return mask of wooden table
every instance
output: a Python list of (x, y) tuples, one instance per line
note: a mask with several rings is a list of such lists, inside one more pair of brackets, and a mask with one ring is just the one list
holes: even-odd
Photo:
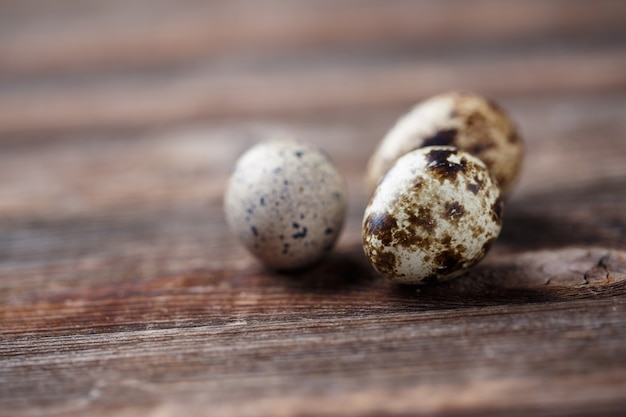
[[(626, 411), (626, 3), (622, 0), (333, 1), (57, 0), (5, 0), (0, 6), (0, 416), (129, 416), (488, 415), (624, 415)], [(528, 148), (522, 176), (506, 206), (503, 233), (486, 259), (463, 278), (435, 286), (407, 289), (385, 282), (370, 268), (362, 252), (360, 225), (367, 198), (363, 185), (364, 164), (383, 134), (408, 107), (425, 96), (453, 89), (473, 90), (493, 97), (508, 109), (522, 130)], [(334, 254), (315, 268), (290, 275), (268, 272), (233, 239), (224, 223), (222, 195), (227, 174), (237, 156), (258, 140), (285, 132), (328, 150), (350, 183), (350, 208), (346, 225)]]

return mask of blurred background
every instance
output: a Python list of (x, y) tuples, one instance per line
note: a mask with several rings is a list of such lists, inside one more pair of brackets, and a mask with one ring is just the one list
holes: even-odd
[(625, 33), (626, 4), (619, 0), (537, 0), (411, 1), (299, 0), (235, 1), (160, 0), (154, 1), (4, 0), (0, 7), (0, 90), (2, 94), (0, 128), (2, 137), (93, 129), (142, 128), (229, 117), (279, 116), (356, 111), (394, 105), (407, 106), (423, 96), (453, 88), (464, 88), (502, 97), (520, 94), (577, 93), (599, 90), (618, 90), (624, 87)]
[(327, 148), (351, 175), (360, 173), (365, 159), (397, 117), (425, 96), (453, 89), (473, 90), (504, 102), (531, 141), (609, 129), (624, 119), (626, 83), (626, 2), (619, 0), (447, 0), (391, 1), (319, 0), (215, 1), (175, 0), (5, 0), (0, 3), (0, 179), (0, 215), (15, 215), (21, 210), (49, 212), (52, 206), (69, 213), (148, 201), (175, 202), (182, 198), (207, 198), (220, 184), (193, 181), (194, 175), (224, 176), (235, 157), (254, 141), (283, 129)]

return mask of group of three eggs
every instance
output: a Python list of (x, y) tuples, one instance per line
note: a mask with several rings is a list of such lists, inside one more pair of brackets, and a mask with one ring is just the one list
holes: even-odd
[[(439, 281), (460, 275), (483, 258), (498, 235), (502, 226), (503, 198), (509, 191), (520, 170), (523, 153), (523, 144), (511, 119), (498, 105), (479, 95), (468, 93), (447, 93), (422, 101), (397, 122), (381, 142), (368, 162), (365, 179), (371, 196), (363, 217), (363, 249), (372, 267), (387, 279), (404, 284), (416, 284)], [(327, 154), (315, 146), (290, 139), (278, 139), (259, 143), (243, 154), (236, 163), (226, 188), (224, 205), (228, 224), (237, 237), (253, 255), (269, 267), (278, 270), (300, 269), (315, 263), (331, 250), (343, 226), (347, 202), (347, 184)]]

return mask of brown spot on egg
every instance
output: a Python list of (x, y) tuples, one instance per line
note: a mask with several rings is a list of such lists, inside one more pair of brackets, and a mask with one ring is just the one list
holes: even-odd
[(481, 140), (483, 141), (478, 141), (472, 145), (468, 147), (468, 151), (473, 154), (479, 156), (484, 152), (489, 149), (494, 148), (496, 145), (492, 142), (486, 139)]
[(503, 212), (503, 201), (501, 196), (499, 196), (495, 201), (493, 204), (492, 209), (492, 217), (494, 221), (498, 224), (502, 224)]
[(451, 145), (453, 144), (457, 134), (457, 129), (443, 129), (445, 130), (440, 130), (431, 136), (424, 139), (421, 147), (432, 146), (440, 146)]
[(471, 183), (468, 183), (466, 187), (468, 191), (472, 192), (475, 196), (478, 193), (479, 189), (479, 188), (478, 184), (470, 182)]
[(410, 207), (406, 205), (403, 210), (407, 220), (411, 225), (416, 225), (419, 220), (418, 216), (416, 214), (415, 210)]
[(417, 208), (417, 215), (413, 217), (414, 224), (422, 228), (428, 232), (432, 232), (437, 225), (437, 223), (432, 214), (432, 210), (426, 206), (421, 206)]
[(427, 162), (429, 163), (429, 167), (432, 164), (440, 164), (447, 163), (448, 159), (451, 155), (455, 155), (457, 153), (456, 149), (452, 148), (446, 148), (444, 149), (440, 148), (435, 149), (430, 149), (426, 155)]
[(394, 239), (396, 245), (408, 248), (422, 245), (423, 239), (418, 234), (414, 233), (409, 230), (405, 229), (398, 229), (394, 234)]
[(475, 175), (473, 178), (473, 180), (477, 186), (478, 187), (478, 191), (482, 190), (484, 185), (484, 179), (479, 176), (481, 175)]
[(436, 260), (438, 264), (438, 273), (442, 274), (447, 275), (458, 270), (462, 268), (462, 261), (463, 257), (455, 251), (451, 250), (447, 250), (442, 252), (436, 256)]
[[(404, 215), (409, 224), (409, 227), (401, 227), (393, 217), (387, 214), (383, 216), (375, 216), (371, 219), (372, 215), (368, 216), (365, 222), (364, 229), (364, 235), (372, 232), (381, 242), (384, 246), (395, 245), (406, 247), (417, 246), (423, 244), (423, 236), (414, 230), (415, 226), (420, 224), (421, 220), (412, 207), (409, 201), (399, 198), (395, 203)], [(373, 225), (369, 226), (370, 222)]]
[(466, 134), (472, 139), (470, 143), (465, 146), (466, 150), (475, 155), (480, 155), (487, 150), (496, 147), (491, 131), (493, 123), (489, 122), (483, 113), (476, 111), (469, 114), (466, 120), (467, 128)]
[(452, 182), (455, 181), (459, 172), (465, 173), (467, 169), (466, 162), (464, 159), (460, 159), (460, 164), (449, 160), (450, 156), (454, 155), (458, 152), (454, 148), (444, 149), (438, 148), (430, 150), (426, 157), (428, 163), (427, 168), (432, 172), (433, 176), (437, 178), (441, 181), (448, 180)]
[(519, 142), (521, 142), (521, 140), (517, 131), (514, 127), (510, 131), (509, 135), (507, 136), (508, 142), (512, 144), (516, 144)]
[(400, 246), (408, 248), (413, 247), (418, 247), (424, 244), (424, 240), (422, 235), (416, 232), (412, 227), (407, 228), (401, 227), (403, 228), (398, 228), (393, 232), (394, 243)]
[(377, 271), (384, 275), (391, 275), (395, 274), (396, 262), (396, 257), (393, 253), (389, 252), (377, 252), (375, 255), (371, 254), (369, 258), (372, 264)]
[(475, 239), (477, 239), (485, 233), (485, 230), (483, 226), (474, 224), (474, 225), (469, 226), (469, 229), (472, 233), (472, 237)]
[(390, 245), (393, 239), (393, 233), (397, 226), (397, 222), (392, 216), (387, 213), (371, 213), (367, 218), (364, 225), (364, 235), (372, 235), (378, 238), (384, 246)]
[(495, 101), (492, 99), (487, 97), (483, 97), (483, 100), (484, 98), (486, 104), (494, 111), (503, 115), (506, 115), (506, 113), (502, 107)]
[(464, 215), (465, 211), (464, 207), (459, 203), (455, 201), (451, 202), (446, 202), (444, 206), (445, 210), (444, 211), (444, 215), (449, 221), (456, 222)]
[(488, 128), (487, 120), (484, 115), (480, 112), (474, 111), (467, 116), (466, 121), (467, 126), (474, 129), (478, 130), (482, 130)]

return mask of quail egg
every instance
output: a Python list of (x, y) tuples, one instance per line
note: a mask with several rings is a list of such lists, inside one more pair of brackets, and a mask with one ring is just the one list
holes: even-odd
[(318, 261), (331, 250), (341, 231), (346, 211), (346, 183), (327, 154), (315, 146), (291, 139), (280, 139), (262, 142), (252, 147), (239, 158), (235, 165), (225, 191), (224, 205), (228, 224), (236, 236), (253, 255), (270, 268), (284, 270), (306, 267)]
[(371, 198), (365, 212), (362, 226), (364, 251), (373, 268), (389, 280), (405, 284), (415, 284), (444, 280), (460, 275), (483, 258), (499, 234), (502, 223), (503, 207), (500, 190), (482, 161), (468, 153), (453, 147), (443, 146), (433, 146), (414, 150), (399, 158), (382, 179)]
[(373, 191), (380, 179), (399, 157), (415, 149), (428, 146), (453, 146), (470, 153), (483, 161), (497, 181), (504, 195), (509, 192), (520, 170), (523, 154), (523, 143), (513, 122), (500, 106), (488, 99), (473, 93), (461, 93), (455, 92), (437, 95), (418, 104), (408, 113), (400, 119), (384, 138), (368, 163), (366, 180), (369, 191)]

